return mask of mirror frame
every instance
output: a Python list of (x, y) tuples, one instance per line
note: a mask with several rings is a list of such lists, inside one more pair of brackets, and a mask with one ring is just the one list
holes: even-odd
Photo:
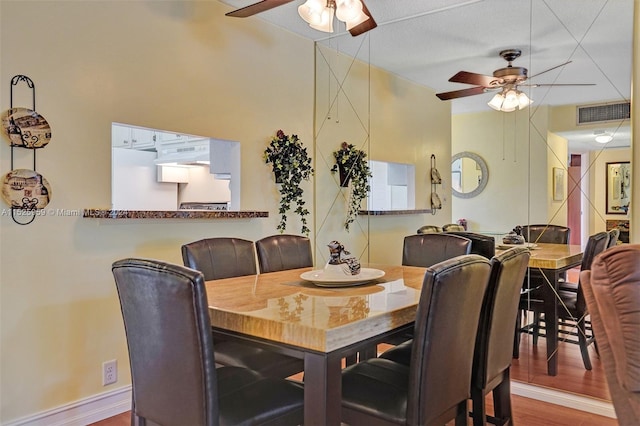
[(486, 162), (478, 155), (474, 153), (466, 151), (464, 151), (454, 155), (452, 158), (452, 163), (459, 159), (465, 158), (469, 158), (475, 161), (480, 167), (482, 175), (482, 178), (477, 187), (472, 191), (465, 193), (460, 192), (453, 188), (453, 185), (451, 185), (452, 194), (459, 198), (471, 198), (476, 196), (482, 192), (486, 186), (488, 182), (488, 168)]

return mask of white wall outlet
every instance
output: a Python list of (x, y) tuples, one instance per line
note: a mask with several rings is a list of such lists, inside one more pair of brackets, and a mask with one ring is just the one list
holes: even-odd
[(102, 385), (105, 386), (115, 383), (117, 380), (117, 360), (110, 360), (103, 362), (102, 367)]

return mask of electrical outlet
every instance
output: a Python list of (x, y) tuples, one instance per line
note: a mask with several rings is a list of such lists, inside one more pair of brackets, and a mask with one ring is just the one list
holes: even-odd
[(117, 360), (111, 360), (103, 362), (102, 367), (102, 381), (103, 387), (114, 383), (117, 381)]

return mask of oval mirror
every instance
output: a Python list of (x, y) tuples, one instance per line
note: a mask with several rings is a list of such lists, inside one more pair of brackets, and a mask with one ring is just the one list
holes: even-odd
[(470, 198), (479, 194), (486, 187), (488, 180), (488, 170), (486, 162), (477, 154), (469, 152), (461, 152), (453, 156), (452, 161), (452, 192), (454, 196), (461, 198)]

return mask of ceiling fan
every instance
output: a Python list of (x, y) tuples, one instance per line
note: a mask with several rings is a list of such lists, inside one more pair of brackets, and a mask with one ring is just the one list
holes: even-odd
[[(340, 20), (346, 23), (347, 28), (351, 35), (355, 37), (378, 26), (365, 4), (363, 0), (306, 0), (306, 2), (298, 8), (299, 15), (313, 28), (325, 32), (333, 32), (332, 24), (334, 14)], [(244, 18), (260, 13), (285, 4), (289, 3), (294, 0), (264, 0), (224, 14), (227, 16)]]
[(508, 66), (494, 71), (492, 76), (485, 75), (464, 71), (459, 72), (449, 79), (448, 81), (475, 85), (475, 87), (436, 94), (439, 99), (448, 100), (481, 94), (494, 90), (501, 89), (487, 105), (499, 111), (509, 112), (527, 107), (532, 101), (522, 92), (518, 90), (519, 86), (539, 87), (548, 86), (589, 86), (594, 84), (523, 84), (528, 80), (542, 74), (566, 65), (573, 61), (568, 61), (529, 77), (527, 68), (521, 67), (514, 67), (511, 63), (521, 55), (521, 49), (509, 49), (499, 52), (500, 56), (508, 62)]

